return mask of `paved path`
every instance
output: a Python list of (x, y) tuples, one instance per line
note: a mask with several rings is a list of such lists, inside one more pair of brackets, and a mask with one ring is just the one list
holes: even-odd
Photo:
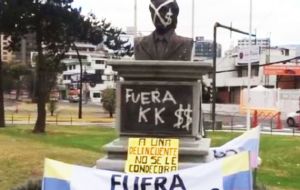
[[(47, 122), (48, 125), (53, 125), (70, 126), (94, 126), (105, 127), (109, 127), (114, 128), (115, 126), (114, 122), (98, 122), (100, 123), (94, 122), (88, 122), (82, 121), (84, 122), (56, 122)], [(25, 121), (14, 121), (13, 123), (10, 121), (6, 121), (6, 124), (9, 125), (34, 125), (35, 123), (35, 121), (29, 121), (31, 122)]]
[[(296, 136), (300, 136), (300, 129), (298, 128), (289, 128), (277, 129), (273, 129), (271, 130), (270, 126), (262, 126), (261, 134), (275, 135), (279, 135)], [(222, 130), (217, 130), (215, 131), (233, 132), (242, 132), (246, 131), (246, 126), (244, 125), (240, 125), (236, 126), (222, 126)], [(209, 130), (207, 131), (211, 131), (213, 130)]]

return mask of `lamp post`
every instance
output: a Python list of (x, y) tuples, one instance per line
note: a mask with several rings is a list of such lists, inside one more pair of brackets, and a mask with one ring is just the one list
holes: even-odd
[(192, 0), (192, 37), (194, 41), (195, 35), (195, 0)]
[(213, 131), (215, 128), (216, 119), (215, 121), (216, 100), (216, 68), (217, 50), (217, 28), (219, 27), (235, 32), (242, 34), (248, 35), (256, 37), (256, 35), (242, 31), (231, 26), (230, 27), (228, 26), (223, 25), (217, 22), (216, 22), (214, 26), (214, 29), (213, 33), (214, 37), (213, 46), (213, 64), (212, 89), (212, 104), (211, 113), (212, 111), (211, 118)]
[(192, 0), (192, 26), (191, 30), (192, 32), (191, 36), (193, 41), (193, 46), (192, 50), (191, 61), (195, 60), (194, 59), (195, 51), (195, 34), (194, 30), (195, 26), (195, 2), (196, 1)]
[(252, 0), (250, 0), (250, 7), (249, 24), (249, 52), (248, 69), (248, 77), (247, 94), (247, 122), (246, 127), (247, 125), (247, 130), (250, 130), (251, 121), (250, 120), (250, 100), (251, 100), (250, 96), (251, 78), (251, 58), (252, 40), (252, 8)]
[(134, 0), (134, 36), (137, 37), (137, 0)]
[(80, 76), (79, 81), (80, 79), (79, 84), (79, 97), (78, 112), (78, 119), (82, 119), (82, 86), (83, 70), (82, 61), (79, 50), (78, 49), (75, 43), (73, 43), (73, 48), (75, 49), (79, 63), (80, 67)]

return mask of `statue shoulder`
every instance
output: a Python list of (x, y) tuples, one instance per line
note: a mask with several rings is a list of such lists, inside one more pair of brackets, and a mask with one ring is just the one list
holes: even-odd
[(192, 45), (193, 43), (193, 39), (188, 37), (178, 36), (177, 36), (179, 41), (187, 45)]
[(180, 44), (182, 45), (180, 46), (187, 48), (185, 49), (189, 49), (189, 51), (192, 51), (193, 45), (193, 39), (188, 37), (178, 36), (176, 38), (177, 43)]
[(140, 44), (141, 41), (143, 37), (138, 37), (134, 38), (134, 44), (137, 45), (135, 44)]
[(153, 39), (152, 34), (150, 34), (150, 35), (142, 37), (138, 37), (134, 38), (134, 44), (137, 45), (150, 43), (148, 42)]

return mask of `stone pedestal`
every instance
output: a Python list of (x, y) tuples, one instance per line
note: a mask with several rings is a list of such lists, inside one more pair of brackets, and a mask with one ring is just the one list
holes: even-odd
[[(212, 155), (209, 155), (210, 139), (202, 138), (203, 127), (201, 105), (201, 82), (202, 76), (212, 70), (212, 66), (208, 63), (198, 62), (168, 61), (110, 61), (109, 63), (124, 81), (119, 82), (117, 86), (117, 114), (116, 127), (119, 133), (119, 138), (108, 144), (104, 148), (107, 153), (106, 157), (98, 160), (96, 164), (97, 168), (115, 171), (124, 171), (125, 163), (127, 156), (128, 137), (147, 137), (176, 138), (180, 139), (179, 152), (179, 169), (191, 167), (207, 162), (212, 159)], [(147, 110), (143, 116), (139, 115), (141, 109)], [(181, 115), (184, 119), (178, 123), (178, 116)], [(193, 119), (189, 123), (189, 118)]]

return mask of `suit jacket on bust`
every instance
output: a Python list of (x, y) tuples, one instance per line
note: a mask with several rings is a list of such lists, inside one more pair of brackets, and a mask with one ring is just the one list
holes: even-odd
[[(191, 55), (193, 43), (192, 39), (176, 35), (176, 34), (173, 29), (168, 35), (167, 33), (167, 43), (165, 48), (164, 49), (160, 48), (158, 48), (162, 46), (157, 46), (157, 35), (155, 31), (151, 34), (147, 36), (135, 39), (134, 51), (136, 60), (182, 60), (187, 61), (191, 60)], [(162, 55), (161, 51), (165, 51)]]

